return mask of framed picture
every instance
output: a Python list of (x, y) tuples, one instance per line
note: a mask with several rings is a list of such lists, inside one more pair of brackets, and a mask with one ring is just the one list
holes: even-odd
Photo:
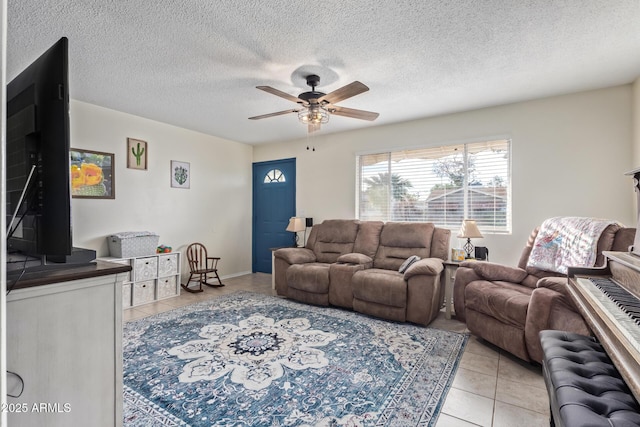
[(190, 164), (186, 162), (177, 161), (171, 160), (171, 187), (178, 188), (190, 188)]
[(147, 170), (147, 142), (140, 140), (132, 138), (127, 138), (127, 168), (143, 170)]
[(115, 199), (114, 168), (114, 154), (80, 149), (70, 148), (70, 178), (73, 198)]

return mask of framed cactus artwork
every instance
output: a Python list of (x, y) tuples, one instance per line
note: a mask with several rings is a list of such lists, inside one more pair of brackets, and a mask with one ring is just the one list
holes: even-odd
[(127, 138), (127, 168), (143, 170), (147, 170), (147, 150), (148, 152), (147, 142), (140, 140), (132, 138)]
[(171, 160), (171, 187), (177, 188), (181, 188), (190, 189), (190, 164), (186, 162), (177, 161)]
[(70, 174), (72, 198), (115, 199), (114, 168), (114, 154), (80, 149), (70, 148)]

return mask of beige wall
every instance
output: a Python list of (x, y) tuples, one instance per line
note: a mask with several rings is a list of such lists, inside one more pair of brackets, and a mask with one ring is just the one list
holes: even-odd
[[(96, 249), (100, 256), (108, 256), (105, 236), (115, 232), (148, 230), (160, 234), (160, 242), (171, 246), (176, 250), (184, 250), (187, 244), (197, 241), (205, 243), (212, 256), (221, 256), (220, 270), (222, 275), (232, 275), (251, 271), (251, 179), (252, 147), (85, 103), (71, 101), (71, 147), (115, 153), (115, 178), (116, 200), (72, 199), (74, 246)], [(126, 168), (126, 137), (138, 138), (148, 142), (148, 169), (144, 171)], [(191, 189), (170, 188), (170, 160), (189, 162), (191, 171)], [(183, 266), (183, 273), (188, 269)]]
[(633, 163), (634, 167), (640, 167), (640, 77), (638, 77), (633, 84), (632, 89), (632, 100), (633, 134), (633, 157), (634, 161)]
[[(311, 217), (317, 222), (330, 218), (355, 218), (355, 157), (358, 152), (416, 146), (430, 146), (502, 136), (512, 137), (513, 235), (490, 235), (473, 243), (490, 247), (491, 261), (515, 263), (531, 229), (548, 217), (563, 215), (590, 216), (616, 219), (626, 224), (635, 224), (635, 208), (631, 198), (632, 188), (629, 178), (622, 175), (632, 167), (632, 120), (631, 116), (632, 86), (626, 85), (617, 87), (525, 102), (385, 126), (372, 127), (352, 132), (324, 135), (296, 141), (256, 146), (254, 150), (254, 162), (293, 157), (297, 157), (297, 215)], [(315, 152), (305, 150), (307, 145), (316, 146)], [(460, 242), (455, 237), (451, 245), (458, 246)], [(331, 120), (349, 120), (335, 117)]]

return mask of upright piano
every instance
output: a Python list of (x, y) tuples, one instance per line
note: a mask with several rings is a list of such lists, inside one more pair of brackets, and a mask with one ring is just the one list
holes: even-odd
[(607, 264), (602, 268), (569, 268), (568, 290), (576, 306), (602, 345), (636, 398), (640, 402), (640, 257), (630, 252), (603, 252)]
[(634, 243), (628, 252), (603, 252), (606, 260), (605, 266), (601, 268), (568, 268), (568, 290), (576, 306), (602, 345), (634, 395), (636, 400), (640, 401), (640, 167), (626, 174), (633, 177), (638, 206), (638, 218)]

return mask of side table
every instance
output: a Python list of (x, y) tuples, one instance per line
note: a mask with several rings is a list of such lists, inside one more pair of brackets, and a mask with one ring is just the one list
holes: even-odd
[(280, 246), (278, 247), (273, 247), (268, 249), (271, 251), (271, 265), (272, 289), (274, 290), (276, 289), (275, 282), (275, 258), (274, 254), (276, 250), (287, 247), (290, 247), (288, 246)]
[(444, 297), (445, 303), (445, 319), (451, 319), (452, 315), (453, 297), (453, 286), (455, 278), (455, 274), (460, 264), (460, 261), (454, 261), (448, 260), (443, 262), (444, 267), (445, 281), (445, 293)]

